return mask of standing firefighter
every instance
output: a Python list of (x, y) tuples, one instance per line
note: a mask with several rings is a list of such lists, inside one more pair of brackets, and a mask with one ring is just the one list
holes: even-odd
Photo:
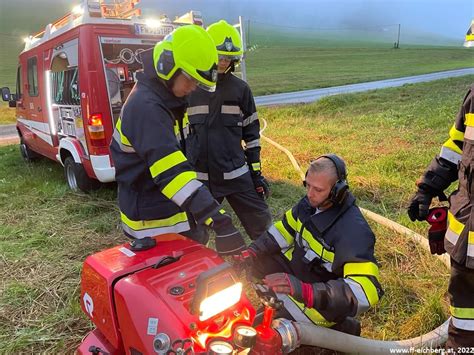
[(250, 88), (245, 82), (232, 74), (243, 53), (241, 39), (237, 29), (222, 20), (209, 26), (207, 31), (215, 42), (219, 59), (217, 89), (213, 93), (198, 91), (190, 95), (187, 113), (190, 125), (189, 134), (187, 138), (187, 156), (197, 172), (198, 178), (208, 186), (216, 199), (221, 202), (225, 197), (239, 218), (250, 237), (255, 239), (266, 230), (271, 223), (271, 216), (268, 206), (264, 200), (269, 194), (269, 186), (261, 173), (260, 152), (260, 127), (255, 104)]
[(232, 224), (231, 219), (220, 207), (204, 185), (196, 179), (196, 175), (183, 153), (184, 147), (181, 140), (183, 133), (183, 118), (185, 110), (185, 96), (198, 87), (208, 91), (215, 90), (217, 55), (212, 39), (200, 26), (190, 25), (178, 28), (155, 46), (154, 51), (142, 54), (144, 72), (137, 76), (138, 81), (124, 105), (121, 116), (117, 122), (111, 147), (118, 185), (118, 196), (124, 233), (134, 239), (132, 246), (136, 249), (146, 249), (154, 244), (154, 240), (149, 237), (166, 233), (180, 233), (202, 243), (207, 242), (205, 233), (201, 233), (200, 225), (206, 225), (214, 229), (217, 235), (216, 248), (220, 254), (233, 254), (245, 245), (242, 237)]
[[(450, 296), (450, 309), (452, 317), (449, 326), (447, 347), (457, 349), (463, 347), (472, 347), (474, 343), (474, 213), (473, 209), (474, 195), (473, 177), (474, 167), (474, 84), (465, 96), (463, 104), (449, 133), (449, 139), (443, 144), (440, 154), (434, 158), (427, 170), (417, 184), (418, 190), (412, 200), (408, 210), (410, 219), (423, 221), (427, 218), (432, 198), (436, 196), (444, 196), (443, 191), (449, 187), (452, 182), (459, 180), (458, 189), (450, 195), (450, 209), (448, 213), (448, 227), (444, 237), (444, 247), (451, 257), (451, 273), (448, 291)], [(430, 245), (433, 251), (440, 253), (439, 247), (440, 241), (434, 240), (435, 234), (430, 235)]]

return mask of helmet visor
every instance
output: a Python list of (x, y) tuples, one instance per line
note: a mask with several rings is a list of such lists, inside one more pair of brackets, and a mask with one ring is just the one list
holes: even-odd
[[(215, 92), (216, 89), (215, 80), (214, 81), (210, 80), (209, 81), (214, 83), (214, 85), (208, 85), (201, 82), (190, 75), (183, 70), (181, 70), (181, 73), (189, 80), (193, 81), (196, 85), (196, 86), (205, 91), (210, 92)], [(200, 70), (197, 71), (202, 75)], [(216, 69), (214, 69), (216, 72), (217, 73)]]
[(241, 56), (239, 55), (227, 55), (219, 54), (218, 58), (220, 62), (222, 60), (233, 62), (237, 62), (241, 60)]

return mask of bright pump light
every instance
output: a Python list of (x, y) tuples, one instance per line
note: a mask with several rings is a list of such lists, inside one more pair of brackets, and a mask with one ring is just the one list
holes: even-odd
[(212, 341), (209, 346), (209, 350), (208, 354), (212, 355), (225, 354), (232, 354), (234, 349), (232, 345), (224, 341)]
[(233, 306), (239, 302), (241, 298), (242, 290), (243, 286), (241, 282), (237, 282), (237, 277), (231, 266), (227, 262), (200, 274), (196, 281), (197, 286), (191, 308), (192, 313), (198, 315), (201, 322), (209, 319)]
[(199, 319), (202, 321), (206, 320), (227, 309), (239, 302), (242, 292), (242, 283), (239, 282), (206, 298), (201, 302), (199, 312)]

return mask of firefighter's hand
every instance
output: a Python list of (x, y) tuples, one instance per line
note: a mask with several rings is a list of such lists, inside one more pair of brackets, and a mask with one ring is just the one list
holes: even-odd
[(252, 178), (255, 189), (258, 195), (264, 199), (267, 199), (271, 194), (270, 186), (268, 182), (261, 173), (255, 173), (257, 174), (252, 174)]
[(232, 223), (232, 218), (222, 209), (217, 212), (206, 221), (206, 224), (216, 232), (216, 251), (221, 255), (232, 255), (239, 254), (246, 246), (242, 236)]
[(411, 201), (407, 211), (409, 218), (413, 221), (417, 220), (420, 221), (424, 221), (428, 215), (431, 202), (434, 196), (429, 192), (425, 190), (420, 187), (417, 192), (413, 197)]
[(233, 266), (238, 270), (244, 270), (244, 269), (252, 267), (257, 256), (256, 252), (253, 248), (249, 247), (238, 254), (237, 255), (233, 255)]
[(313, 288), (311, 284), (305, 283), (301, 281), (294, 276), (290, 274), (284, 273), (275, 273), (266, 276), (263, 281), (266, 285), (273, 289), (277, 293), (282, 293), (291, 295), (297, 302), (302, 302), (309, 307), (313, 307)]

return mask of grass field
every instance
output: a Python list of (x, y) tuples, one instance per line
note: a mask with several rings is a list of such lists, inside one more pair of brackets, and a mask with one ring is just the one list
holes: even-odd
[[(16, 146), (0, 147), (0, 316), (0, 349), (6, 353), (71, 353), (91, 326), (79, 308), (79, 284), (81, 265), (87, 255), (124, 241), (120, 231), (114, 189), (105, 188), (90, 195), (74, 194), (67, 190), (60, 165), (45, 159), (28, 165), (21, 160)], [(311, 105), (299, 105), (277, 108), (261, 109), (260, 114), (269, 124), (265, 134), (291, 150), (303, 167), (313, 158), (323, 153), (334, 152), (345, 157), (349, 168), (349, 182), (361, 205), (421, 232), (426, 233), (426, 224), (410, 222), (405, 214), (405, 208), (414, 189), (414, 183), (444, 141), (467, 87), (474, 81), (474, 76), (459, 78), (349, 95), (329, 97)], [(425, 333), (441, 323), (447, 316), (446, 290), (448, 275), (447, 269), (422, 249), (402, 237), (372, 223), (377, 238), (376, 253), (381, 266), (381, 278), (386, 294), (378, 306), (363, 317), (363, 335), (379, 339), (407, 338)], [(274, 217), (278, 218), (305, 192), (285, 155), (265, 142), (262, 150), (264, 174), (271, 180), (274, 194), (269, 201)]]

